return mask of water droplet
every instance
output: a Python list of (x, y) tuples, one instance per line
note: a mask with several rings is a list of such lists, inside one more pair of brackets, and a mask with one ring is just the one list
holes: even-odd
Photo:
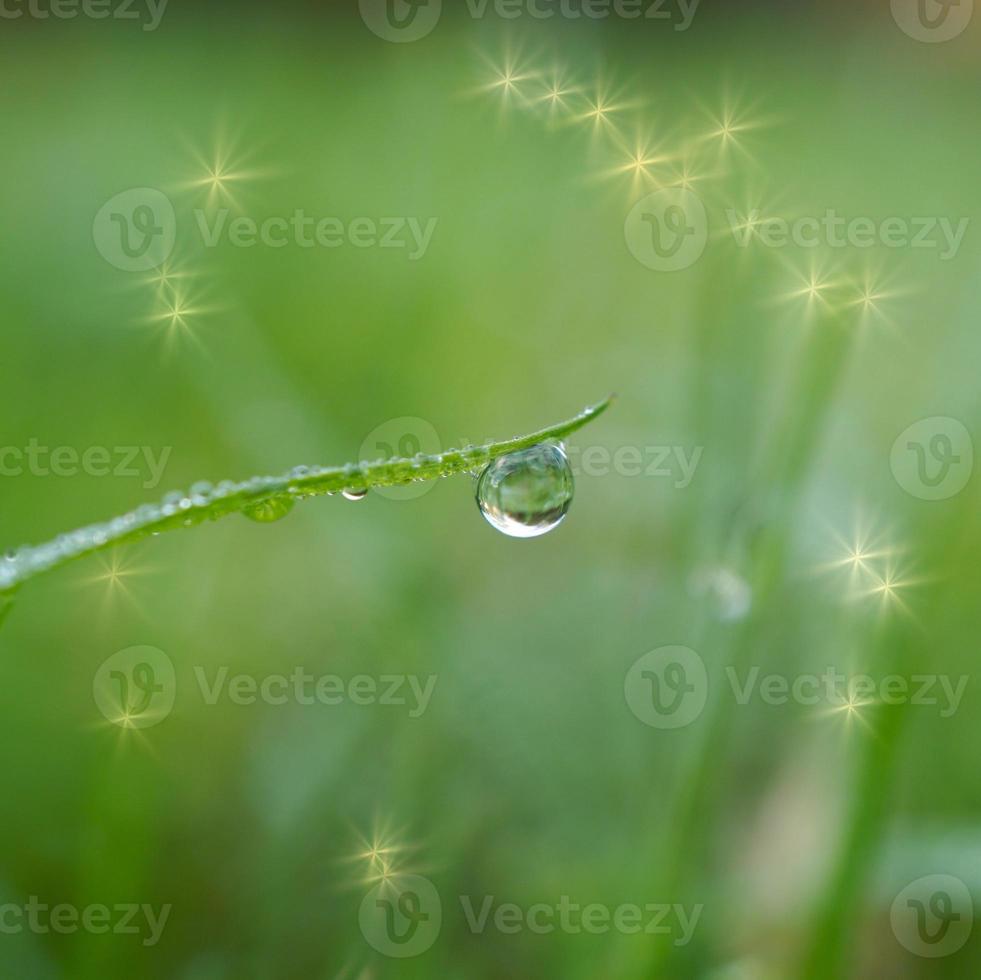
[(291, 498), (274, 497), (244, 508), (242, 513), (251, 520), (261, 523), (271, 523), (286, 517), (294, 507), (294, 502)]
[(555, 528), (565, 516), (573, 499), (574, 483), (572, 471), (566, 455), (558, 445), (546, 443), (497, 458), (485, 468), (477, 484), (476, 498), (482, 514), (491, 525), (509, 536), (526, 538), (539, 536)]
[(363, 488), (359, 489), (346, 489), (342, 491), (343, 497), (348, 500), (355, 501), (361, 500), (365, 498), (368, 492), (367, 488)]
[(166, 494), (163, 499), (161, 509), (162, 516), (170, 516), (176, 513), (181, 502), (184, 498), (180, 491), (174, 491)]

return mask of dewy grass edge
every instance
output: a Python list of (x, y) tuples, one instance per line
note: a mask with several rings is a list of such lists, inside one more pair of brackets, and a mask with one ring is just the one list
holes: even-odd
[(402, 485), (482, 469), (491, 459), (547, 441), (563, 439), (602, 414), (614, 400), (612, 396), (563, 422), (523, 436), (479, 446), (468, 446), (435, 455), (418, 455), (410, 459), (399, 457), (366, 463), (329, 467), (297, 467), (282, 476), (255, 477), (240, 483), (225, 481), (214, 487), (204, 483), (195, 484), (187, 493), (168, 493), (159, 504), (145, 504), (124, 515), (64, 534), (49, 542), (10, 553), (0, 559), (0, 597), (11, 592), (30, 579), (82, 557), (172, 529), (193, 526), (275, 500), (295, 500), (353, 490)]

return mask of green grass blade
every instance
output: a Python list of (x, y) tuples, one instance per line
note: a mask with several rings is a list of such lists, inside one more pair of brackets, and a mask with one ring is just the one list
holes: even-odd
[(24, 548), (0, 561), (0, 594), (14, 590), (28, 580), (79, 558), (172, 529), (197, 525), (273, 501), (290, 501), (323, 495), (401, 485), (480, 470), (492, 459), (551, 440), (561, 440), (602, 414), (611, 404), (612, 396), (568, 420), (523, 436), (479, 446), (468, 446), (442, 453), (331, 467), (298, 467), (281, 476), (254, 477), (244, 482), (225, 481), (215, 487), (199, 483), (187, 493), (170, 493), (158, 504), (146, 504), (126, 514), (64, 534), (45, 544)]

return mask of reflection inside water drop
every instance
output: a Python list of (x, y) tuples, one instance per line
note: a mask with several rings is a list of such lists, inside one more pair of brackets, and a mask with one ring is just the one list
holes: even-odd
[(565, 516), (573, 499), (574, 481), (570, 465), (563, 448), (551, 443), (545, 443), (497, 458), (486, 467), (478, 480), (476, 498), (482, 514), (490, 524), (508, 536), (526, 538), (542, 535), (557, 526)]
[(270, 523), (281, 519), (288, 515), (294, 506), (294, 501), (289, 498), (278, 497), (268, 499), (256, 504), (243, 508), (242, 513), (251, 520), (261, 523)]
[(345, 489), (342, 491), (342, 495), (346, 500), (356, 501), (364, 499), (368, 492), (367, 488), (362, 488), (360, 489)]

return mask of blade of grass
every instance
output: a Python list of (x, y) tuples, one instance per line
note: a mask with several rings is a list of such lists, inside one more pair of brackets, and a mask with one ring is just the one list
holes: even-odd
[[(875, 705), (875, 732), (864, 741), (852, 783), (851, 802), (842, 830), (842, 844), (816, 905), (809, 940), (798, 974), (800, 980), (817, 980), (829, 976), (847, 976), (854, 965), (847, 962), (860, 918), (862, 898), (871, 867), (878, 858), (893, 809), (895, 779), (903, 757), (901, 751), (906, 725), (912, 723), (910, 704), (880, 704)], [(910, 678), (927, 663), (936, 669), (937, 648), (934, 640), (917, 620), (905, 614), (894, 617), (876, 639), (875, 652), (882, 676), (896, 675)], [(973, 515), (973, 501), (965, 493), (956, 507), (941, 511), (921, 510), (912, 537), (925, 544), (921, 546), (920, 559), (930, 567), (941, 567), (954, 554)], [(934, 617), (943, 621), (950, 583), (937, 581), (928, 594), (919, 596), (921, 607), (930, 608)]]
[[(846, 951), (851, 947), (862, 890), (873, 862), (878, 855), (882, 842), (882, 825), (891, 807), (894, 765), (903, 728), (908, 716), (908, 705), (878, 705), (875, 716), (876, 732), (867, 737), (857, 761), (852, 802), (843, 830), (843, 840), (833, 868), (826, 882), (813, 919), (810, 940), (799, 975), (800, 980), (820, 980), (851, 975), (845, 967)], [(886, 672), (903, 673), (902, 662), (908, 659), (908, 637), (889, 631), (880, 647), (888, 662)], [(900, 645), (904, 648), (900, 654), (895, 652)]]
[[(715, 630), (706, 640), (730, 645), (730, 663), (740, 672), (751, 657), (761, 624), (773, 611), (775, 595), (784, 576), (789, 521), (823, 432), (828, 411), (848, 359), (853, 334), (851, 318), (837, 316), (829, 309), (822, 309), (812, 325), (813, 341), (805, 346), (806, 363), (800, 385), (795, 389), (794, 406), (772, 441), (766, 461), (746, 494), (723, 554), (751, 553), (748, 580), (753, 590), (753, 610), (730, 636)], [(720, 696), (707, 706), (705, 729), (667, 824), (671, 831), (664, 845), (656, 893), (681, 903), (695, 890), (703, 869), (702, 853), (716, 809), (711, 805), (726, 758), (734, 701)], [(665, 962), (669, 946), (653, 942), (636, 976), (655, 977), (677, 975), (677, 965)]]
[(367, 463), (330, 467), (299, 467), (281, 476), (256, 477), (241, 483), (226, 481), (214, 488), (206, 484), (197, 484), (187, 493), (169, 493), (159, 505), (144, 505), (124, 515), (59, 536), (51, 542), (23, 549), (0, 560), (0, 598), (34, 577), (85, 556), (177, 528), (194, 526), (270, 502), (294, 500), (351, 490), (357, 491), (380, 487), (397, 486), (481, 469), (492, 459), (548, 441), (562, 439), (601, 415), (611, 405), (612, 396), (567, 420), (529, 434), (479, 446), (469, 446), (430, 456), (420, 454), (410, 459), (399, 457)]

